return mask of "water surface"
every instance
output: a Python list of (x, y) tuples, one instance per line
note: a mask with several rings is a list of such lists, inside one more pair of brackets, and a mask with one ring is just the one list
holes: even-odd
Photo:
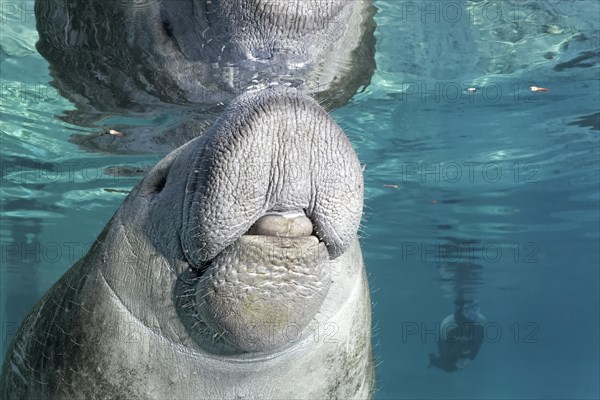
[[(365, 166), (366, 204), (361, 236), (372, 292), (378, 389), (377, 398), (497, 399), (502, 398), (599, 398), (599, 201), (599, 156), (600, 112), (598, 3), (594, 1), (496, 2), (410, 2), (377, 0), (377, 71), (370, 86), (332, 114), (348, 134)], [(88, 129), (62, 122), (61, 115), (75, 108), (52, 89), (46, 63), (37, 53), (33, 2), (24, 2), (20, 8), (3, 7), (1, 57), (2, 166), (1, 289), (2, 354), (27, 311), (87, 249), (138, 179), (108, 176), (105, 167), (128, 164), (142, 168), (154, 164), (160, 156), (110, 155), (86, 152), (68, 141), (70, 134), (97, 132), (120, 118)], [(482, 350), (469, 368), (451, 374), (427, 367), (428, 354), (436, 351), (437, 329), (459, 295), (479, 301), (488, 322)], [(160, 118), (132, 123), (161, 126)], [(531, 92), (530, 86), (547, 87), (549, 92)]]

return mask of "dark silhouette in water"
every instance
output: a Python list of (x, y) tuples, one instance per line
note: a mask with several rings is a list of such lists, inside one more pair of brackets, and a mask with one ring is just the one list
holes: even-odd
[(438, 345), (439, 355), (429, 353), (429, 366), (434, 366), (447, 372), (453, 372), (467, 367), (471, 360), (474, 360), (478, 353), (483, 342), (483, 331), (485, 322), (485, 318), (479, 313), (479, 306), (477, 301), (466, 301), (461, 298), (455, 301), (455, 310), (454, 314), (447, 316), (443, 321), (440, 328), (441, 333)]

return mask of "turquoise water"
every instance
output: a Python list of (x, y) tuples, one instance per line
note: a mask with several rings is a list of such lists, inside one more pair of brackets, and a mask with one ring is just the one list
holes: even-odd
[[(366, 196), (362, 241), (372, 291), (378, 398), (496, 399), (501, 398), (599, 398), (599, 384), (600, 148), (599, 3), (595, 1), (495, 2), (407, 2), (390, 0), (377, 2), (377, 71), (370, 86), (332, 116), (346, 131), (365, 166)], [(52, 89), (46, 63), (37, 53), (33, 2), (2, 3), (1, 65), (2, 158), (1, 297), (2, 354), (27, 311), (86, 250), (136, 182), (136, 178), (107, 176), (102, 169), (116, 165), (133, 164), (141, 167), (154, 164), (160, 157), (87, 153), (67, 140), (71, 134), (99, 131), (62, 122), (59, 116), (75, 107)], [(457, 293), (479, 301), (488, 323), (482, 349), (469, 368), (451, 374), (427, 367), (429, 353), (436, 352), (436, 327), (452, 310)], [(548, 88), (550, 92), (531, 92), (531, 85)]]

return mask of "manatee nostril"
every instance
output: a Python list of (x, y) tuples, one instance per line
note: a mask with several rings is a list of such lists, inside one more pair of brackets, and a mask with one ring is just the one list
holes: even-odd
[(165, 33), (168, 37), (173, 37), (173, 29), (170, 22), (171, 21), (165, 20), (162, 21), (162, 26)]
[(164, 176), (157, 182), (154, 188), (154, 192), (156, 193), (160, 193), (164, 188), (166, 185), (167, 178), (168, 177)]

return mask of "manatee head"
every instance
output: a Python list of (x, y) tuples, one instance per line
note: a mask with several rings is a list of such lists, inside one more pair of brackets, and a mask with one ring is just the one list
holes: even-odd
[(286, 345), (290, 336), (305, 332), (310, 321), (320, 312), (332, 281), (331, 266), (355, 241), (362, 213), (363, 197), (362, 170), (356, 155), (343, 131), (314, 100), (293, 89), (275, 87), (244, 94), (231, 103), (205, 135), (189, 143), (162, 160), (144, 179), (137, 194), (148, 198), (148, 228), (155, 246), (165, 257), (179, 278), (174, 290), (179, 314), (191, 335), (205, 348), (233, 353), (272, 351)]

